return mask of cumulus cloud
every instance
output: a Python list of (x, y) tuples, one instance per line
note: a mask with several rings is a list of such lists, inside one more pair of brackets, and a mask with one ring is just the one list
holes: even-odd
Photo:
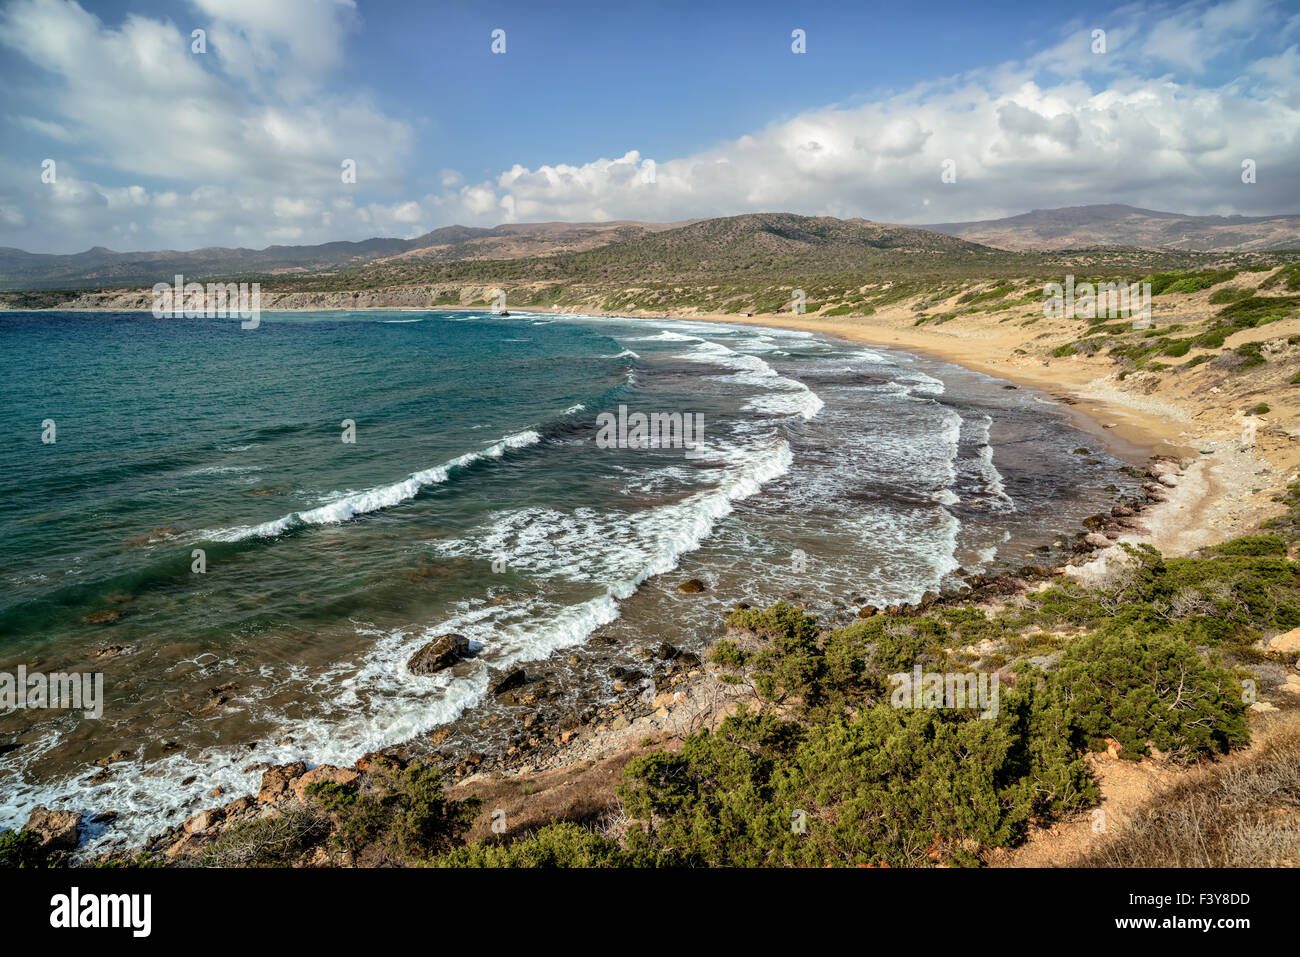
[[(275, 237), (313, 237), (320, 231), (307, 221), (324, 207), (316, 197), (339, 191), (343, 160), (352, 160), (360, 183), (398, 184), (403, 176), (412, 134), (406, 124), (390, 118), (360, 96), (342, 97), (323, 92), (318, 77), (337, 64), (352, 3), (291, 0), (276, 3), (197, 0), (201, 12), (210, 12), (206, 53), (192, 53), (190, 32), (168, 22), (130, 14), (119, 27), (109, 27), (72, 0), (19, 0), (0, 11), (0, 45), (27, 58), (49, 78), (41, 105), (58, 119), (21, 116), (18, 124), (66, 143), (77, 143), (78, 159), (131, 176), (172, 182), (196, 196), (220, 196), (227, 214), (246, 209)], [(206, 237), (175, 218), (149, 219), (152, 239), (201, 244), (232, 239), (234, 224), (219, 211), (201, 221), (218, 225), (219, 237)], [(26, 202), (48, 207), (72, 233), (71, 208), (98, 206), (108, 189), (76, 183), (86, 202), (69, 205), (69, 190), (31, 190)], [(89, 217), (84, 231), (103, 237), (102, 224)], [(139, 231), (123, 225), (127, 237)]]
[[(687, 156), (653, 156), (639, 143), (620, 156), (528, 167), (517, 163), (477, 183), (447, 168), (436, 173), (437, 191), (419, 197), (391, 191), (339, 192), (339, 163), (354, 158), (360, 183), (400, 185), (408, 171), (411, 131), (358, 95), (342, 98), (325, 92), (319, 81), (343, 60), (347, 34), (361, 22), (350, 0), (194, 0), (211, 24), (209, 56), (190, 55), (188, 32), (166, 21), (133, 16), (109, 28), (71, 0), (18, 0), (0, 13), (0, 41), (52, 73), (49, 115), (22, 120), (89, 145), (83, 159), (152, 182), (150, 186), (104, 187), (61, 165), (59, 187), (0, 195), (0, 238), (33, 249), (52, 236), (157, 246), (315, 242), (383, 235), (408, 237), (453, 222), (484, 226), (506, 221), (644, 219), (660, 221), (768, 210), (918, 223), (995, 217), (1040, 207), (1112, 202), (1198, 213), (1294, 212), (1300, 185), (1300, 57), (1294, 42), (1298, 21), (1269, 0), (1234, 0), (1147, 11), (1136, 6), (1110, 14), (1105, 24), (1071, 23), (1039, 53), (954, 77), (941, 77), (873, 102), (823, 105)], [(1258, 163), (1258, 183), (1240, 183), (1244, 159)], [(1107, 52), (1093, 53), (1092, 29), (1106, 29)], [(956, 183), (940, 182), (949, 160), (956, 170)]]

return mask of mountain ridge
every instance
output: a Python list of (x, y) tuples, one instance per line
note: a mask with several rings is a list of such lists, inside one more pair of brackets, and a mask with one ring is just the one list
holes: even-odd
[(920, 225), (888, 224), (867, 219), (805, 216), (791, 213), (756, 213), (664, 223), (641, 221), (506, 223), (492, 227), (444, 226), (408, 240), (386, 237), (301, 245), (272, 245), (262, 248), (209, 246), (197, 249), (118, 252), (99, 245), (74, 254), (31, 253), (14, 247), (0, 247), (0, 290), (45, 289), (151, 285), (180, 273), (191, 279), (306, 276), (368, 268), (394, 275), (464, 263), (510, 264), (529, 260), (533, 273), (562, 275), (568, 266), (624, 276), (704, 272), (711, 268), (760, 269), (777, 263), (819, 269), (859, 268), (893, 255), (948, 255), (960, 258), (977, 257), (996, 251), (1035, 252), (1125, 247), (1204, 252), (1234, 252), (1300, 248), (1300, 215), (1250, 216), (1192, 216), (1118, 204), (1099, 204), (1032, 211), (999, 219)]

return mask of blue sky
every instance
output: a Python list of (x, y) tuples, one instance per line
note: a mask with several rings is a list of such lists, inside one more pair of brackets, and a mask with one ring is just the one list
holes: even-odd
[[(120, 249), (308, 242), (415, 234), (450, 223), (627, 218), (667, 220), (767, 209), (921, 223), (1007, 215), (1038, 207), (1114, 201), (1199, 213), (1300, 213), (1300, 4), (1273, 0), (1081, 6), (1077, 3), (586, 3), (376, 2), (333, 0), (197, 0), (167, 3), (12, 0), (0, 4), (0, 79), (7, 93), (0, 129), (0, 244), (65, 253), (98, 244)], [(1242, 184), (1239, 167), (1249, 158), (1259, 166), (1256, 184)], [(207, 52), (191, 53), (190, 30), (207, 29)], [(807, 54), (790, 51), (794, 28), (807, 31)], [(356, 160), (357, 182), (340, 182), (340, 162)], [(41, 183), (41, 161), (56, 160), (57, 182)], [(506, 30), (506, 54), (490, 52), (494, 28)], [(955, 164), (956, 183), (939, 181), (943, 162)], [(1106, 29), (1107, 51), (1091, 50), (1097, 28)]]

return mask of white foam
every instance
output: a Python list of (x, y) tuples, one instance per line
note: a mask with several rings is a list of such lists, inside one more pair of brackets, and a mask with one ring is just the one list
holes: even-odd
[(770, 391), (750, 400), (746, 406), (747, 410), (776, 415), (800, 415), (806, 420), (814, 417), (824, 406), (824, 401), (803, 383), (782, 375), (759, 356), (739, 352), (720, 343), (696, 339), (699, 345), (679, 357), (690, 361), (705, 362), (737, 370), (727, 380), (750, 385)]
[(536, 432), (530, 430), (507, 436), (483, 450), (465, 454), (433, 468), (414, 473), (403, 481), (350, 494), (312, 509), (294, 512), (277, 519), (254, 526), (241, 526), (199, 532), (197, 540), (232, 542), (255, 537), (273, 537), (300, 526), (344, 523), (356, 516), (384, 509), (415, 497), (422, 488), (447, 481), (452, 473), (477, 462), (501, 457), (506, 451), (536, 444), (542, 437)]

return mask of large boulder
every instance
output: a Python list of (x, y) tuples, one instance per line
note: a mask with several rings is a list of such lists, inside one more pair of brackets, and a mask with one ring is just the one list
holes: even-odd
[(210, 808), (198, 812), (186, 820), (183, 824), (183, 831), (187, 834), (206, 831), (220, 823), (225, 815), (223, 810), (219, 808)]
[(430, 675), (446, 668), (468, 655), (470, 646), (468, 638), (455, 634), (444, 634), (429, 642), (412, 655), (407, 665), (409, 671), (417, 675)]
[(1269, 639), (1267, 646), (1268, 651), (1290, 654), (1300, 653), (1300, 627)]
[(51, 810), (39, 805), (31, 813), (24, 829), (37, 835), (40, 840), (42, 848), (46, 850), (70, 850), (76, 848), (79, 838), (78, 829), (81, 822), (81, 813), (63, 810)]

